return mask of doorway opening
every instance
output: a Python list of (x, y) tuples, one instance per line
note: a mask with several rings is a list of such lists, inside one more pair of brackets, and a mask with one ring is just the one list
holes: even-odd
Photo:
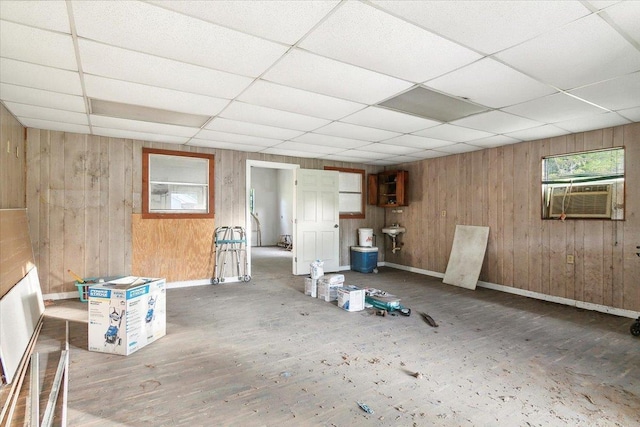
[[(293, 274), (294, 268), (295, 247), (292, 247), (295, 231), (294, 223), (295, 209), (294, 172), (300, 165), (252, 160), (247, 160), (246, 169), (246, 225), (248, 267), (250, 274), (255, 268), (255, 274), (260, 274), (277, 271), (281, 273), (287, 272)], [(288, 248), (286, 242), (291, 242)]]

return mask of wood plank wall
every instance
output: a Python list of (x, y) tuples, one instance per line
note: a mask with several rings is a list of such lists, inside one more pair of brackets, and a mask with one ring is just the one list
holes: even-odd
[[(76, 291), (73, 279), (67, 272), (68, 268), (84, 277), (129, 274), (166, 278), (171, 281), (211, 278), (208, 261), (211, 247), (212, 230), (215, 225), (245, 225), (245, 185), (246, 159), (298, 164), (303, 168), (318, 169), (328, 166), (364, 169), (366, 173), (378, 172), (381, 168), (342, 162), (334, 162), (166, 144), (33, 129), (27, 129), (27, 203), (34, 254), (38, 268), (43, 295)], [(154, 148), (211, 153), (216, 156), (215, 175), (215, 219), (204, 227), (186, 220), (173, 223), (171, 228), (162, 220), (148, 222), (137, 217), (141, 212), (142, 146)], [(357, 228), (364, 227), (379, 229), (384, 225), (384, 210), (367, 205), (365, 220), (340, 220), (341, 245), (340, 265), (349, 265), (349, 247), (357, 243)], [(175, 236), (197, 235), (198, 244), (187, 251), (177, 243), (168, 248), (159, 248), (157, 243), (169, 244)], [(170, 269), (154, 260), (166, 253), (188, 255), (183, 259), (172, 260)]]
[(0, 209), (17, 208), (26, 208), (26, 188), (25, 184), (26, 174), (26, 147), (24, 134), (25, 129), (9, 111), (0, 103)]
[[(640, 244), (640, 159), (640, 122), (627, 125), (506, 146), (401, 165), (401, 169), (409, 170), (409, 205), (402, 214), (393, 214), (387, 209), (387, 222), (398, 222), (407, 225), (408, 232), (402, 236), (403, 249), (395, 254), (387, 251), (384, 258), (390, 262), (441, 273), (445, 272), (456, 224), (490, 226), (490, 237), (480, 280), (540, 293), (640, 312), (640, 258), (635, 255)], [(541, 220), (541, 156), (610, 147), (624, 146), (626, 150), (626, 178), (625, 221), (593, 220)], [(566, 264), (567, 254), (575, 255), (575, 264)]]

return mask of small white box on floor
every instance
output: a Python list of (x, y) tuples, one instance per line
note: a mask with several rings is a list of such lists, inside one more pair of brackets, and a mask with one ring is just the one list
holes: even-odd
[(317, 290), (318, 294), (318, 298), (327, 301), (325, 302), (336, 301), (337, 299), (337, 288), (342, 286), (342, 283), (338, 284), (332, 284), (328, 282), (319, 281)]
[(305, 295), (308, 295), (314, 298), (317, 296), (317, 284), (318, 280), (317, 279), (313, 279), (309, 277), (310, 278), (305, 278)]
[(327, 274), (320, 277), (319, 281), (322, 281), (328, 283), (332, 285), (336, 285), (341, 286), (344, 282), (346, 277), (342, 274), (333, 273), (331, 274)]
[(364, 310), (365, 298), (365, 291), (355, 286), (336, 287), (337, 295), (338, 307), (342, 308), (348, 311), (359, 311)]
[(124, 355), (128, 355), (160, 338), (166, 334), (166, 279), (144, 278), (129, 276), (123, 278), (90, 286), (88, 293), (88, 350), (93, 351)]

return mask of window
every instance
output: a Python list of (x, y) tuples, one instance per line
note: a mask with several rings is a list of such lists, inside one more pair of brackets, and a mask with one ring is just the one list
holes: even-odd
[(214, 155), (143, 148), (142, 199), (142, 218), (214, 218), (213, 200)]
[(624, 148), (616, 148), (545, 157), (542, 160), (542, 173), (543, 219), (558, 219), (562, 220), (574, 218), (587, 219), (603, 219), (620, 220), (624, 219)]
[(334, 170), (339, 172), (339, 204), (340, 218), (344, 219), (355, 218), (360, 219), (365, 218), (365, 204), (364, 195), (365, 170), (353, 169), (325, 166), (324, 170)]

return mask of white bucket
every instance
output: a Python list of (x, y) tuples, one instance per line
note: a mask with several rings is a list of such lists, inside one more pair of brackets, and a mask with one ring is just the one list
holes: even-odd
[(371, 228), (359, 228), (358, 230), (359, 242), (359, 246), (366, 247), (372, 247), (373, 243), (373, 229)]

